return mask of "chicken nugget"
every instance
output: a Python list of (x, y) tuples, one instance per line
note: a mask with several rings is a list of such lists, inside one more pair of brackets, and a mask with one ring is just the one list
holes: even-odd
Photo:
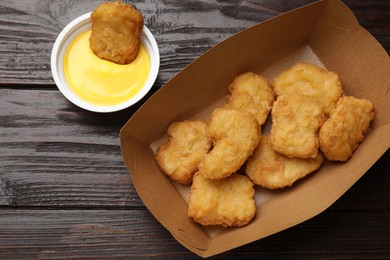
[(207, 136), (206, 129), (206, 123), (200, 120), (189, 121), (189, 120), (179, 122), (175, 122), (170, 125), (167, 132), (168, 136), (167, 141), (158, 148), (156, 152), (156, 159), (159, 166), (164, 173), (177, 182), (183, 184), (191, 184), (193, 175), (198, 169), (198, 165), (204, 156), (211, 148), (211, 142)]
[(289, 158), (272, 150), (268, 136), (262, 136), (262, 139), (259, 145), (249, 159), (246, 166), (245, 172), (252, 182), (264, 188), (273, 189), (283, 188), (291, 185), (296, 181), (304, 177), (310, 173), (316, 170), (320, 167), (324, 160), (322, 153), (318, 153), (314, 159)]
[(327, 116), (328, 116), (342, 94), (342, 86), (336, 73), (321, 68), (311, 64), (301, 62), (283, 72), (273, 80), (272, 85), (276, 95), (283, 95), (300, 94), (316, 98), (323, 106), (323, 110)]
[(370, 101), (350, 96), (347, 96), (340, 98), (335, 108), (332, 112), (329, 119), (327, 119), (320, 129), (319, 134), (320, 149), (324, 154), (327, 159), (334, 161), (345, 161), (349, 159), (358, 145), (363, 139), (367, 130), (368, 130), (370, 123), (374, 118), (373, 104)]
[(138, 54), (140, 43), (140, 39), (144, 23), (142, 14), (132, 6), (119, 0), (114, 2), (105, 2), (99, 5), (91, 14), (92, 24), (91, 34), (89, 40), (91, 50), (100, 58), (120, 64), (127, 64), (134, 60)]
[(230, 94), (228, 98), (226, 103), (226, 107), (233, 108), (246, 111), (255, 116), (260, 126), (264, 124), (272, 107), (274, 100), (274, 96), (273, 91), (265, 78), (261, 76), (251, 72), (247, 72), (236, 77), (232, 83), (228, 87)]
[(188, 211), (188, 216), (193, 218), (195, 222), (205, 225), (240, 226), (246, 225), (252, 220), (255, 215), (256, 210), (254, 198), (255, 191), (253, 187), (253, 184), (246, 176), (235, 174), (221, 180), (212, 180), (205, 178), (199, 172), (194, 175), (192, 187), (191, 188)]
[(257, 121), (253, 116), (248, 113), (236, 109), (218, 108), (213, 111), (207, 126), (207, 133), (209, 137), (214, 143), (214, 147), (203, 158), (199, 166), (199, 170), (204, 177), (211, 179), (221, 179), (229, 176), (238, 170), (252, 153), (257, 146), (261, 138), (260, 131)]
[(317, 156), (319, 143), (318, 138), (318, 132), (320, 127), (325, 120), (324, 114), (322, 110), (322, 105), (315, 99), (309, 96), (297, 95), (282, 95), (277, 97), (272, 110), (272, 126), (270, 132), (270, 142), (273, 149), (278, 152), (281, 153), (290, 158), (294, 157), (305, 158), (314, 158)]

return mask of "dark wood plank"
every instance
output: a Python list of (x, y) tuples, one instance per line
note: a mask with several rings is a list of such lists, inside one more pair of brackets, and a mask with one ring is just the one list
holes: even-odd
[[(150, 214), (139, 199), (121, 157), (118, 137), (120, 128), (143, 102), (131, 108), (117, 113), (99, 114), (84, 111), (67, 102), (55, 87), (50, 70), (50, 53), (55, 39), (64, 26), (75, 17), (91, 10), (104, 0), (58, 0), (36, 0), (22, 1), (0, 0), (0, 235), (0, 259), (25, 259), (40, 258), (51, 259), (88, 258), (143, 259), (147, 257), (158, 258), (199, 259), (173, 239), (169, 233)], [(388, 193), (390, 153), (389, 150), (367, 173), (330, 208), (316, 217), (280, 233), (219, 255), (212, 259), (234, 259), (238, 258), (267, 259), (291, 258), (296, 259), (357, 259), (390, 259), (390, 218), (389, 214), (390, 198)], [(202, 1), (198, 0), (176, 1), (136, 0), (135, 4), (143, 12), (146, 24), (156, 37), (161, 53), (161, 68), (154, 90), (156, 90), (175, 74), (214, 45), (235, 33), (259, 22), (315, 0), (245, 1)], [(353, 11), (364, 28), (374, 35), (390, 54), (390, 0), (343, 0)]]
[[(2, 110), (0, 117), (0, 166), (0, 205), (29, 206), (84, 206), (95, 207), (110, 206), (135, 207), (143, 206), (131, 182), (130, 177), (121, 157), (119, 141), (119, 130), (132, 113), (134, 108), (116, 113), (104, 114), (95, 114), (78, 109), (63, 98), (59, 92), (50, 90), (42, 90), (36, 91), (12, 89), (0, 89), (0, 106)], [(387, 152), (382, 158), (346, 195), (348, 199), (342, 200), (332, 208), (336, 210), (349, 209), (359, 210), (368, 209), (389, 209), (388, 185), (390, 178), (387, 168), (390, 163), (390, 152)]]
[(73, 205), (108, 206), (141, 206), (121, 156), (119, 140), (119, 131), (121, 127), (128, 118), (131, 111), (127, 110), (121, 112), (108, 114), (95, 114), (77, 109), (63, 98), (59, 92), (47, 90), (34, 91), (24, 90), (0, 89), (0, 106), (2, 110), (0, 117), (0, 204), (26, 206), (58, 205), (67, 206)]
[[(130, 177), (121, 157), (119, 139), (119, 130), (132, 112), (133, 108), (118, 113), (102, 114), (91, 113), (78, 109), (63, 98), (59, 92), (50, 90), (42, 90), (36, 91), (12, 89), (0, 89), (0, 106), (2, 110), (0, 117), (0, 165), (0, 205), (29, 206), (84, 206), (95, 207), (110, 206), (135, 207), (143, 206), (131, 182)], [(384, 210), (389, 208), (388, 185), (390, 178), (387, 168), (390, 163), (390, 151), (345, 195), (350, 198), (342, 201), (332, 208), (336, 210), (349, 209), (359, 210), (368, 209)]]
[[(60, 211), (44, 210), (2, 210), (0, 221), (0, 259), (9, 259), (31, 258), (38, 259), (68, 259), (73, 258), (102, 259), (129, 259), (151, 257), (162, 259), (170, 258), (179, 259), (199, 259), (178, 243), (146, 210), (64, 210)], [(390, 256), (390, 227), (388, 221), (390, 213), (382, 214), (369, 212), (356, 214), (351, 212), (337, 213), (328, 212), (282, 232), (221, 254), (210, 259), (235, 259), (239, 257), (248, 257), (252, 259), (311, 259), (324, 258), (331, 259), (358, 258), (385, 259)]]
[[(161, 84), (211, 47), (222, 40), (242, 29), (275, 15), (273, 11), (259, 11), (250, 5), (245, 5), (233, 12), (228, 11), (232, 5), (236, 7), (236, 3), (223, 2), (179, 1), (162, 2), (158, 1), (135, 1), (137, 8), (143, 12), (146, 26), (153, 32), (159, 45), (161, 54), (161, 69), (157, 84)], [(37, 84), (53, 84), (50, 69), (50, 55), (52, 47), (57, 36), (67, 23), (82, 14), (92, 11), (101, 1), (92, 0), (84, 1), (69, 1), (34, 0), (30, 1), (0, 1), (0, 8), (0, 47), (1, 51), (0, 64), (1, 84), (19, 84), (33, 82)]]
[[(155, 36), (160, 48), (161, 56), (161, 69), (156, 84), (160, 86), (191, 62), (213, 46), (237, 32), (255, 24), (282, 13), (315, 1), (309, 0), (290, 1), (286, 0), (276, 1), (206, 1), (193, 0), (189, 1), (137, 1), (133, 2), (144, 15), (145, 23)], [(28, 1), (10, 1), (2, 0), (0, 6), (0, 84), (40, 84), (53, 88), (53, 82), (50, 70), (50, 56), (52, 47), (57, 36), (67, 23), (80, 15), (92, 11), (102, 0), (71, 1), (32, 0)], [(390, 2), (385, 0), (370, 1), (368, 9), (366, 0), (353, 1), (345, 0), (346, 4), (355, 12), (361, 24), (371, 32), (383, 45), (386, 49), (390, 50), (390, 30), (389, 19)]]
[[(390, 209), (390, 195), (388, 185), (390, 182), (390, 148), (365, 174), (362, 178), (355, 183), (343, 196), (331, 206), (329, 210), (336, 210), (340, 211), (349, 210), (382, 210), (386, 211)], [(390, 218), (388, 223), (390, 226)]]
[(368, 1), (360, 0), (343, 0), (344, 3), (353, 11), (357, 18), (360, 24), (374, 36), (381, 44), (389, 55), (390, 53), (390, 2), (386, 0), (372, 0)]

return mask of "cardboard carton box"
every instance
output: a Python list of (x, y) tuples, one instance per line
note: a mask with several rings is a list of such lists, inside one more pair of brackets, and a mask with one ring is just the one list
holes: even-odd
[[(308, 5), (264, 22), (245, 30), (218, 44), (192, 63), (169, 81), (146, 102), (123, 127), (120, 134), (122, 154), (140, 198), (155, 217), (181, 244), (193, 252), (203, 257), (211, 256), (262, 238), (283, 230), (309, 219), (326, 209), (353, 185), (380, 157), (390, 147), (390, 63), (389, 56), (376, 40), (359, 25), (354, 15), (344, 4), (336, 0), (325, 0)], [(170, 122), (193, 118), (207, 118), (214, 108), (220, 106), (227, 94), (227, 87), (235, 77), (244, 72), (251, 71), (263, 75), (270, 81), (283, 70), (300, 61), (304, 61), (324, 67), (339, 74), (345, 94), (368, 99), (374, 104), (375, 118), (364, 141), (358, 148), (351, 159), (344, 163), (325, 162), (319, 170), (295, 184), (290, 188), (278, 191), (267, 191), (257, 187), (255, 196), (257, 208), (256, 216), (249, 225), (237, 228), (207, 228), (195, 223), (187, 215), (188, 187), (177, 185), (161, 172), (156, 163), (154, 153), (157, 146), (164, 140), (167, 128)]]

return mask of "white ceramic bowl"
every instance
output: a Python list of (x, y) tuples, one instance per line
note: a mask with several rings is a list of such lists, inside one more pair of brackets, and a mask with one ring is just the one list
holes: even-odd
[(143, 31), (141, 37), (141, 41), (148, 53), (150, 58), (150, 71), (145, 85), (135, 96), (124, 102), (114, 105), (108, 106), (96, 105), (83, 100), (71, 90), (66, 80), (64, 72), (64, 56), (69, 45), (78, 35), (91, 29), (91, 19), (90, 17), (91, 13), (87, 13), (71, 21), (61, 32), (58, 36), (54, 44), (51, 55), (51, 69), (54, 80), (58, 88), (67, 99), (74, 104), (86, 110), (97, 112), (115, 112), (129, 107), (137, 102), (146, 95), (153, 85), (158, 74), (160, 63), (160, 57), (158, 47), (155, 39), (152, 34), (146, 26), (143, 27)]

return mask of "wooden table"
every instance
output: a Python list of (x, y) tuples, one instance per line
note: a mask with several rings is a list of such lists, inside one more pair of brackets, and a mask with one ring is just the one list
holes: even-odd
[[(118, 136), (120, 128), (150, 95), (133, 107), (120, 112), (105, 114), (87, 112), (69, 103), (58, 90), (52, 78), (50, 67), (51, 50), (56, 37), (66, 24), (78, 16), (94, 9), (102, 1), (42, 0), (0, 0), (0, 227), (0, 259), (115, 258), (127, 259), (153, 257), (163, 259), (167, 258), (190, 259), (198, 258), (178, 243), (147, 210), (137, 195), (128, 172), (122, 160)], [(272, 259), (277, 258), (315, 259), (339, 258), (390, 259), (390, 155), (388, 151), (352, 188), (327, 210), (314, 218), (294, 227), (274, 235), (219, 255), (214, 259), (231, 259), (239, 257)], [(166, 1), (144, 0), (134, 2), (144, 15), (145, 23), (155, 36), (161, 52), (161, 65), (159, 74), (153, 90), (157, 90), (169, 79), (211, 47), (235, 33), (259, 22), (313, 1), (309, 0), (254, 1)], [(346, 4), (353, 10), (362, 26), (368, 30), (390, 53), (390, 2), (386, 0), (344, 0)]]

